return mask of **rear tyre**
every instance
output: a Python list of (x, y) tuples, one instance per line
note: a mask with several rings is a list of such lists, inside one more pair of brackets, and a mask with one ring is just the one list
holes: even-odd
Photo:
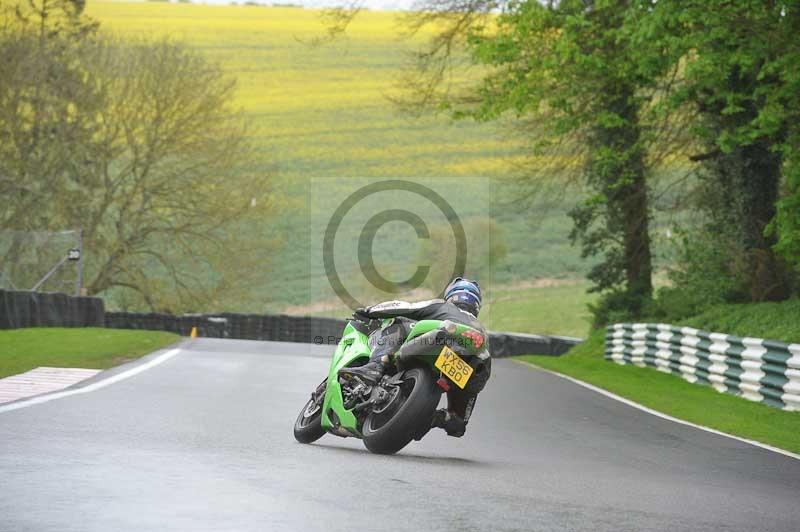
[(296, 420), (294, 427), (294, 436), (297, 441), (305, 444), (314, 442), (323, 436), (326, 432), (321, 423), (322, 405), (324, 400), (325, 390), (325, 383), (323, 382), (318, 388), (300, 412)]
[(412, 368), (404, 372), (402, 391), (403, 395), (402, 403), (392, 408), (392, 412), (372, 412), (366, 419), (362, 428), (363, 441), (368, 450), (377, 454), (394, 454), (403, 448), (419, 434), (429, 427), (441, 395), (441, 391), (435, 384), (435, 380), (431, 370), (422, 368)]

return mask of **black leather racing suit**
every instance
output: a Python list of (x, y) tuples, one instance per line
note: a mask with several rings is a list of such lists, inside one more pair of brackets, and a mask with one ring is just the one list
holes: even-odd
[[(480, 331), (485, 340), (488, 354), (488, 335), (485, 329), (475, 316), (452, 303), (439, 299), (413, 303), (398, 301), (388, 301), (369, 307), (357, 310), (355, 314), (370, 319), (403, 318), (414, 321), (427, 320), (447, 320), (466, 325)], [(462, 418), (465, 424), (471, 415), (477, 396), (484, 387), (491, 373), (491, 357), (487, 358), (478, 364), (464, 391), (454, 386), (448, 394), (448, 410)], [(392, 355), (398, 350), (410, 331), (411, 324), (402, 320), (396, 320), (370, 337), (370, 345), (372, 349), (371, 360), (379, 360), (386, 355)]]

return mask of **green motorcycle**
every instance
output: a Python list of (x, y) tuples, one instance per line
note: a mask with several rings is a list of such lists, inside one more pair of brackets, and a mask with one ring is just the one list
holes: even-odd
[(420, 440), (429, 430), (442, 393), (467, 389), (474, 373), (485, 371), (484, 365), (489, 359), (484, 334), (471, 327), (449, 321), (425, 320), (414, 322), (409, 334), (393, 358), (392, 367), (376, 385), (370, 385), (358, 379), (343, 379), (337, 374), (341, 368), (363, 365), (370, 360), (370, 334), (380, 334), (380, 328), (389, 324), (392, 320), (366, 321), (353, 317), (347, 323), (333, 356), (327, 378), (316, 388), (298, 416), (294, 426), (294, 436), (300, 443), (311, 443), (322, 437), (326, 432), (342, 437), (362, 438), (367, 449), (378, 454), (395, 454), (413, 440)]

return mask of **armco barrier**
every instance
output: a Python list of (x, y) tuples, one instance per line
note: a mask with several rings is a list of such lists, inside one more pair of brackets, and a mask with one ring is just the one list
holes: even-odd
[[(336, 345), (345, 325), (345, 320), (330, 318), (302, 316), (244, 314), (234, 313), (173, 315), (160, 313), (105, 312), (102, 299), (91, 297), (74, 297), (63, 294), (0, 290), (0, 329), (46, 326), (81, 327), (87, 326), (166, 331), (186, 336), (195, 328), (201, 337), (299, 342)], [(559, 356), (582, 340), (575, 338), (499, 332), (490, 332), (489, 347), (493, 357), (503, 357), (530, 354)]]
[[(113, 328), (161, 330), (187, 336), (195, 326), (200, 337), (299, 342), (334, 345), (338, 342), (346, 321), (332, 318), (282, 315), (260, 315), (227, 313), (182, 315), (106, 312), (105, 326)], [(559, 356), (581, 341), (577, 338), (545, 336), (499, 332), (490, 332), (489, 347), (493, 357), (506, 357), (524, 354), (533, 354)]]
[(572, 347), (582, 341), (577, 338), (554, 336), (544, 336), (528, 334), (499, 332), (489, 331), (489, 348), (492, 356), (499, 358), (527, 354), (559, 356), (565, 353)]
[(178, 316), (167, 314), (147, 313), (105, 312), (105, 326), (111, 328), (161, 330), (186, 336), (196, 327), (200, 337), (205, 337), (315, 343), (330, 343), (341, 334), (345, 324), (343, 320), (318, 317), (278, 315), (265, 315), (230, 313), (210, 314), (189, 314)]
[(800, 410), (800, 345), (755, 338), (744, 338), (726, 334), (709, 332), (687, 327), (678, 327), (665, 324), (638, 323), (634, 324), (620, 323), (609, 327), (607, 331), (605, 358), (620, 364), (631, 364), (654, 367), (661, 371), (677, 374), (692, 383), (708, 384), (720, 391), (739, 395), (745, 398), (788, 410)]
[(104, 305), (102, 299), (93, 297), (75, 297), (60, 293), (48, 293), (25, 291), (16, 291), (0, 290), (0, 329), (31, 327), (84, 327), (89, 326), (104, 327)]

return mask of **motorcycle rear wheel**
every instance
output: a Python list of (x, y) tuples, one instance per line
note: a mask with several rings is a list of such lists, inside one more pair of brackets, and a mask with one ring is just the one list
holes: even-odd
[(366, 419), (362, 428), (363, 441), (368, 450), (377, 454), (394, 454), (411, 442), (417, 434), (429, 427), (441, 395), (441, 391), (435, 384), (434, 376), (429, 369), (416, 367), (406, 370), (404, 376), (405, 400), (396, 409), (389, 419), (382, 418), (381, 414), (371, 413)]

